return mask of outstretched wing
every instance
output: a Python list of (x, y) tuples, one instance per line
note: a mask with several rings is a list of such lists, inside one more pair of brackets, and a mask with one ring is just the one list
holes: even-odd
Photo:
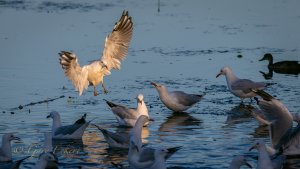
[(59, 60), (62, 67), (66, 76), (70, 79), (74, 86), (77, 91), (79, 91), (79, 95), (82, 95), (83, 90), (88, 88), (89, 84), (88, 77), (88, 71), (86, 66), (82, 67), (80, 67), (79, 63), (78, 63), (76, 55), (74, 53), (63, 51), (62, 50), (59, 54), (60, 56)]
[(117, 23), (115, 25), (113, 30), (111, 34), (110, 34), (106, 37), (105, 42), (104, 48), (101, 60), (107, 67), (107, 72), (104, 74), (106, 75), (110, 73), (109, 71), (113, 68), (114, 69), (120, 69), (121, 62), (125, 57), (128, 51), (129, 43), (132, 37), (133, 25), (132, 18), (128, 15), (128, 11), (123, 11), (123, 13), (121, 17)]

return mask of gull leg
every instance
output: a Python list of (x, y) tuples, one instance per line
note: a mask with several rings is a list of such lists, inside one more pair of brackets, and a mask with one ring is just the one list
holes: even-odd
[(94, 86), (94, 96), (98, 96), (98, 94), (96, 90), (96, 86)]
[(104, 86), (103, 80), (102, 82), (102, 87), (104, 91), (105, 94), (109, 93), (108, 92)]

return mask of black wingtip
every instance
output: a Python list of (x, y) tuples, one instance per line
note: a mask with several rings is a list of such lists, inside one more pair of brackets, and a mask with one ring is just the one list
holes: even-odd
[(105, 99), (104, 99), (108, 105), (108, 106), (112, 108), (113, 107), (119, 106), (115, 104)]
[(256, 89), (251, 89), (252, 91), (253, 92), (260, 96), (265, 100), (270, 101), (275, 98), (266, 92), (262, 90)]

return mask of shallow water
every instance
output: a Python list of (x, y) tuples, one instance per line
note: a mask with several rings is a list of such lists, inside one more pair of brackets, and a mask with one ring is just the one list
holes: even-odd
[[(107, 99), (115, 102), (134, 107), (136, 103), (134, 99), (138, 93), (143, 93), (151, 116), (155, 120), (143, 132), (143, 136), (149, 147), (159, 147), (184, 146), (166, 162), (169, 168), (210, 168), (215, 169), (228, 167), (229, 163), (235, 155), (246, 154), (251, 163), (255, 165), (257, 152), (248, 152), (249, 147), (259, 138), (269, 143), (267, 130), (258, 126), (257, 122), (242, 108), (238, 107), (240, 100), (228, 92), (224, 76), (216, 79), (216, 75), (222, 66), (230, 65), (238, 77), (246, 77), (256, 81), (264, 81), (271, 84), (266, 91), (277, 97), (293, 112), (300, 112), (300, 80), (298, 75), (274, 74), (271, 79), (265, 79), (259, 71), (268, 72), (267, 63), (257, 61), (267, 52), (272, 53), (275, 61), (288, 60), (300, 60), (299, 32), (300, 20), (299, 1), (241, 1), (233, 0), (221, 2), (216, 0), (194, 1), (160, 1), (160, 13), (157, 12), (157, 1), (92, 1), (86, 2), (74, 1), (0, 1), (0, 76), (0, 111), (0, 133), (15, 132), (23, 141), (11, 143), (14, 149), (13, 158), (18, 159), (27, 155), (34, 155), (25, 162), (22, 168), (30, 168), (35, 162), (43, 144), (43, 133), (51, 130), (52, 121), (45, 118), (52, 109), (59, 111), (64, 124), (72, 123), (86, 113), (88, 119), (98, 118), (93, 122), (112, 131), (124, 129), (118, 127), (115, 118), (103, 100)], [(105, 78), (105, 84), (109, 92), (108, 95), (104, 95), (99, 85), (98, 90), (101, 94), (94, 98), (91, 88), (80, 97), (65, 77), (58, 62), (58, 53), (62, 50), (71, 50), (77, 54), (81, 65), (100, 57), (105, 36), (108, 34), (124, 9), (128, 10), (134, 21), (134, 32), (127, 59), (122, 62), (122, 71), (113, 71), (111, 75)], [(86, 129), (82, 142), (77, 143), (61, 142), (55, 143), (61, 168), (113, 168), (111, 162), (127, 164), (126, 158), (127, 152), (110, 151), (101, 133), (95, 127), (91, 126)], [(185, 113), (175, 115), (158, 100), (158, 94), (150, 84), (150, 80), (164, 84), (171, 90), (182, 90), (188, 93), (206, 93), (205, 98)], [(288, 160), (288, 168), (299, 164), (299, 159)], [(59, 98), (51, 102), (32, 103), (54, 98)], [(29, 104), (20, 110), (16, 107)], [(236, 55), (243, 55), (239, 59)]]

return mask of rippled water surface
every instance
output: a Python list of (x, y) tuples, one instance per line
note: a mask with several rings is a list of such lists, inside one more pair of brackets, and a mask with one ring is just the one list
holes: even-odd
[[(43, 133), (51, 130), (52, 121), (45, 118), (51, 110), (60, 111), (63, 124), (70, 124), (87, 112), (87, 119), (98, 118), (93, 122), (112, 131), (125, 131), (129, 129), (119, 128), (115, 118), (103, 99), (111, 100), (117, 103), (134, 107), (136, 94), (143, 93), (151, 117), (156, 120), (143, 130), (143, 136), (148, 145), (154, 147), (183, 146), (180, 150), (167, 161), (168, 168), (209, 168), (216, 169), (228, 167), (229, 163), (235, 155), (245, 154), (255, 167), (257, 152), (248, 152), (249, 147), (259, 138), (269, 143), (267, 128), (261, 128), (244, 107), (239, 107), (239, 99), (228, 92), (224, 77), (214, 78), (224, 64), (231, 66), (237, 76), (271, 84), (266, 90), (284, 103), (291, 112), (300, 112), (300, 76), (273, 73), (272, 77), (265, 78), (260, 72), (268, 72), (267, 63), (257, 61), (266, 53), (272, 53), (275, 61), (288, 60), (300, 60), (300, 20), (299, 1), (295, 0), (240, 1), (236, 0), (223, 1), (211, 0), (198, 1), (160, 0), (160, 13), (157, 1), (58, 1), (15, 0), (10, 1), (0, 0), (0, 111), (0, 133), (15, 132), (23, 141), (13, 142), (13, 159), (18, 159), (27, 155), (33, 156), (24, 162), (23, 168), (30, 168), (35, 163), (43, 145)], [(106, 96), (99, 85), (100, 96), (94, 97), (92, 87), (80, 97), (66, 78), (58, 62), (58, 52), (69, 49), (78, 55), (80, 64), (83, 65), (101, 56), (105, 36), (109, 33), (124, 9), (129, 11), (134, 23), (134, 32), (127, 59), (122, 62), (122, 70), (112, 72), (111, 76), (105, 77), (105, 84), (109, 92)], [(101, 133), (93, 126), (89, 126), (85, 132), (81, 142), (54, 142), (61, 168), (113, 168), (111, 162), (127, 165), (127, 152), (110, 150)], [(188, 93), (206, 93), (204, 99), (186, 112), (179, 114), (173, 113), (161, 104), (155, 89), (150, 85), (150, 81), (163, 83), (171, 90), (182, 90)], [(285, 168), (299, 168), (299, 159), (289, 159)], [(24, 109), (18, 109), (18, 105), (23, 105)], [(248, 100), (246, 104), (256, 105)]]

